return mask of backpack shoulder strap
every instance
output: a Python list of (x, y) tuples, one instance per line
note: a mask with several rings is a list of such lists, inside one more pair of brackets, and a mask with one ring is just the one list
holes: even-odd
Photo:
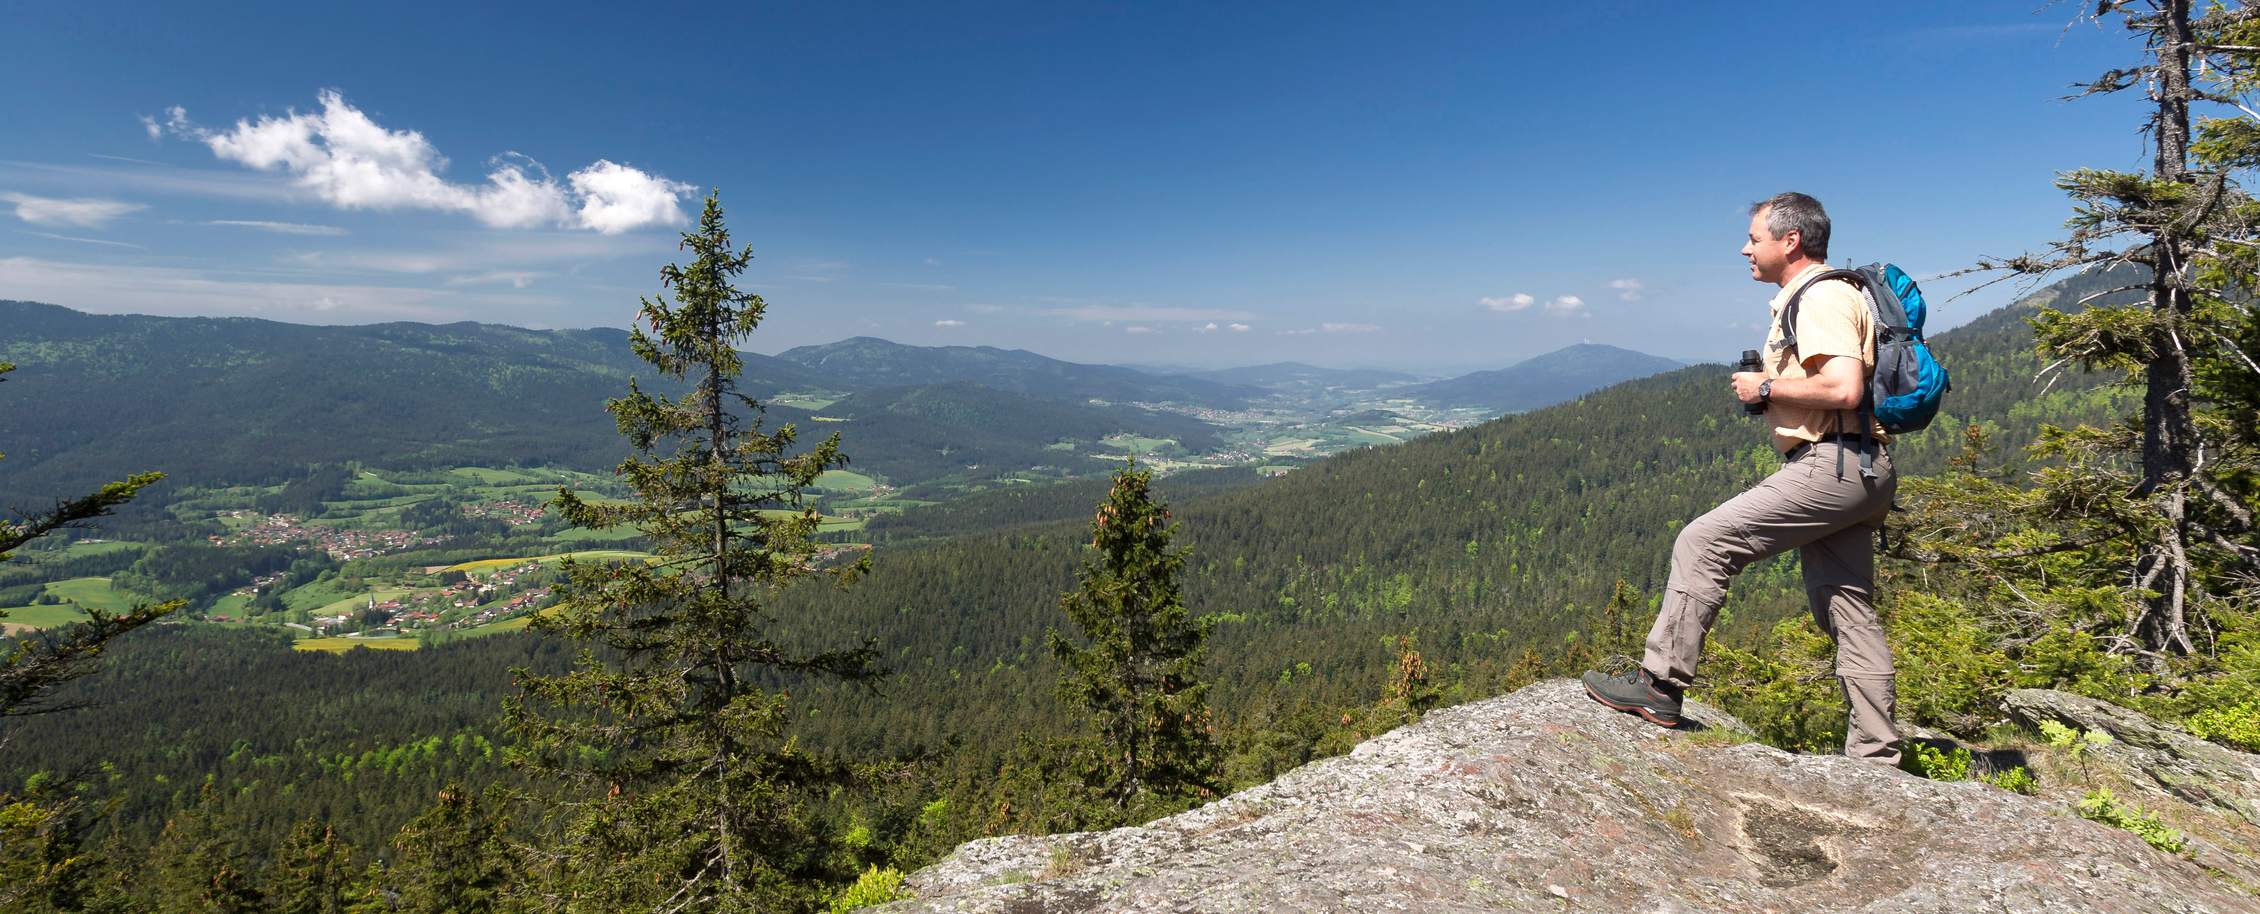
[[(1867, 276), (1858, 270), (1846, 269), (1831, 269), (1807, 281), (1798, 288), (1784, 307), (1780, 316), (1785, 346), (1791, 350), (1797, 347), (1795, 328), (1797, 312), (1803, 296), (1809, 289), (1820, 282), (1831, 279), (1845, 279), (1857, 284), (1865, 291), (1870, 280)], [(1871, 301), (1870, 306), (1872, 312), (1873, 306)]]

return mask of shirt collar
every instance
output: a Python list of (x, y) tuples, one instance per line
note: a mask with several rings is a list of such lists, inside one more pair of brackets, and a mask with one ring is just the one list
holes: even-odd
[(1808, 281), (1808, 276), (1829, 269), (1825, 263), (1816, 263), (1810, 265), (1790, 279), (1770, 301), (1770, 308), (1778, 313), (1795, 293), (1799, 289)]

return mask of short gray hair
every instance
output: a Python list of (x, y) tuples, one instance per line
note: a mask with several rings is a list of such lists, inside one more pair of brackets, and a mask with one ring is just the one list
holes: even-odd
[(1751, 205), (1750, 215), (1755, 216), (1762, 212), (1766, 213), (1766, 229), (1778, 240), (1793, 231), (1799, 235), (1801, 248), (1807, 257), (1817, 261), (1827, 261), (1831, 226), (1829, 218), (1819, 201), (1810, 195), (1796, 192), (1783, 192)]

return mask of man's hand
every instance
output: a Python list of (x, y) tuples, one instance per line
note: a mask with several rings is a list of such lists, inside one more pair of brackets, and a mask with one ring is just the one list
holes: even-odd
[(1754, 404), (1759, 402), (1759, 390), (1761, 383), (1768, 378), (1763, 372), (1737, 372), (1732, 375), (1731, 385), (1735, 396), (1744, 404)]

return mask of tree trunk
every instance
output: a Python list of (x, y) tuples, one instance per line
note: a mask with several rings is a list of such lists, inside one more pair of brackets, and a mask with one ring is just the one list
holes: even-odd
[[(2194, 653), (2188, 630), (2186, 598), (2190, 574), (2185, 545), (2189, 536), (2186, 491), (2195, 465), (2196, 437), (2191, 410), (2192, 369), (2180, 335), (2192, 311), (2187, 281), (2188, 229), (2177, 220), (2154, 232), (2152, 252), (2156, 257), (2149, 297), (2159, 319), (2151, 341), (2152, 356), (2146, 370), (2141, 496), (2157, 498), (2167, 526), (2137, 572), (2144, 578), (2155, 578), (2155, 593), (2135, 623), (2136, 634), (2148, 650)], [(2164, 0), (2153, 35), (2159, 61), (2153, 92), (2158, 108), (2151, 125), (2156, 148), (2155, 173), (2160, 180), (2188, 182), (2189, 111), (2193, 42), (2189, 0)]]

